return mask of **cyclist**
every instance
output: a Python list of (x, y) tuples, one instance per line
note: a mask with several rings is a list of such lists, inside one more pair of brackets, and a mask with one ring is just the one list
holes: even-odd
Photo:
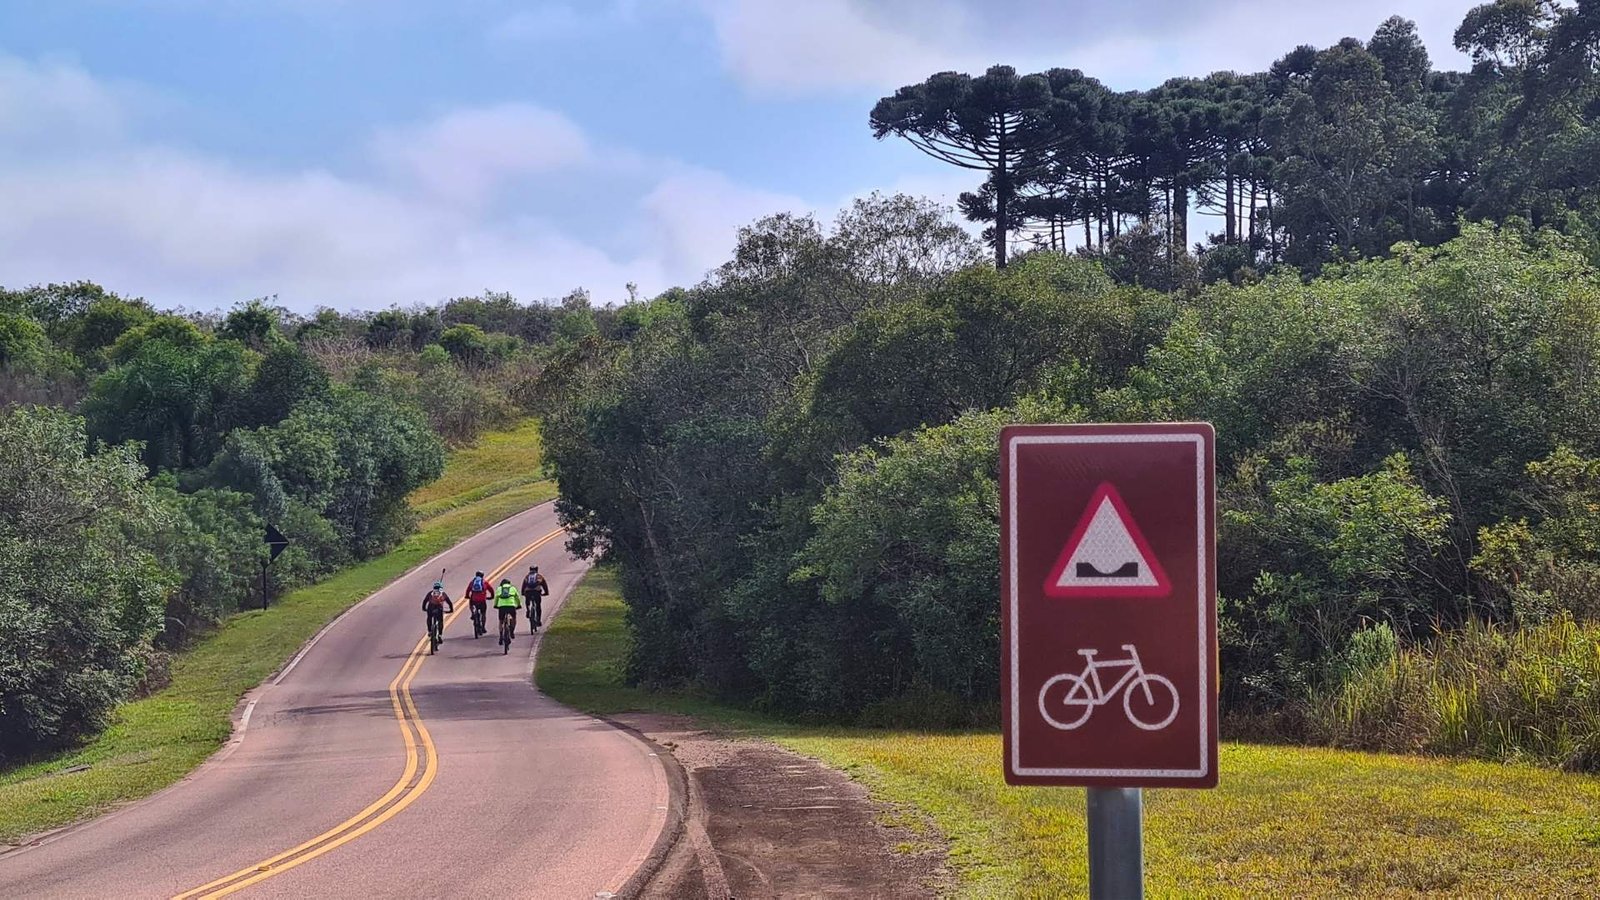
[(537, 565), (532, 565), (522, 584), (522, 591), (527, 608), (532, 630), (537, 630), (542, 624), (542, 598), (549, 595), (549, 587), (547, 582), (540, 572)]
[(439, 623), (440, 632), (442, 638), (443, 618), (446, 612), (453, 612), (453, 602), (445, 590), (442, 582), (434, 582), (432, 589), (423, 597), (422, 608), (426, 615), (425, 631), (431, 638), (435, 618)]
[(474, 617), (480, 620), (486, 621), (487, 604), (494, 592), (482, 571), (477, 571), (464, 592), (469, 602), (471, 611)]
[(502, 579), (495, 595), (494, 603), (503, 626), (509, 616), (509, 633), (514, 638), (515, 632), (516, 614), (521, 605), (521, 597), (517, 589), (509, 579)]

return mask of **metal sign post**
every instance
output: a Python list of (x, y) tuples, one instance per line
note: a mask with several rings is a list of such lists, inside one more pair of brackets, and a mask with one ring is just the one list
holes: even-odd
[(1142, 793), (1140, 788), (1088, 788), (1087, 811), (1089, 870), (1089, 895), (1092, 900), (1140, 900), (1143, 896)]
[(1205, 423), (1151, 423), (1127, 425), (1014, 425), (1000, 434), (1003, 770), (1008, 784), (1086, 787), (1091, 897), (1121, 900), (1143, 897), (1142, 787), (1208, 788), (1217, 785), (1217, 730), (1214, 433)]

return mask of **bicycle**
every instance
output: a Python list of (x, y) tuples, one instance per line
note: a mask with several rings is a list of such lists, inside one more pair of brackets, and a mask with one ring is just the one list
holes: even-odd
[(530, 632), (537, 630), (542, 624), (541, 605), (540, 598), (535, 595), (530, 595), (526, 601), (526, 614), (530, 629)]
[[(1120, 645), (1129, 655), (1124, 659), (1096, 661), (1097, 649), (1077, 650), (1086, 661), (1082, 673), (1059, 673), (1045, 682), (1039, 693), (1038, 703), (1041, 714), (1052, 727), (1062, 730), (1076, 729), (1089, 719), (1095, 708), (1107, 704), (1121, 692), (1125, 715), (1131, 723), (1143, 730), (1156, 731), (1165, 728), (1175, 719), (1180, 707), (1177, 690), (1171, 681), (1162, 675), (1146, 673), (1134, 644)], [(1060, 700), (1060, 705), (1077, 712), (1059, 719), (1051, 715), (1047, 696), (1057, 685), (1067, 685), (1066, 693)], [(1101, 669), (1126, 667), (1126, 671), (1107, 689), (1100, 678)], [(1143, 698), (1145, 716), (1135, 712), (1136, 688)]]
[(428, 637), (430, 644), (430, 655), (435, 654), (443, 639), (443, 610), (429, 612), (427, 625), (428, 629)]
[(502, 647), (503, 655), (507, 654), (512, 641), (512, 629), (514, 625), (515, 617), (514, 612), (510, 615), (500, 615), (500, 635), (499, 640)]
[(474, 631), (474, 640), (486, 633), (486, 610), (483, 605), (475, 604), (469, 604), (472, 623)]

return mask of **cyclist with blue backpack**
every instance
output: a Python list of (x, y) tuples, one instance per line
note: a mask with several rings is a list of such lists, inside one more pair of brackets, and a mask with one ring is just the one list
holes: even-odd
[(485, 632), (487, 607), (488, 602), (495, 593), (482, 571), (477, 571), (464, 592), (468, 601), (474, 626), (474, 637), (476, 638)]

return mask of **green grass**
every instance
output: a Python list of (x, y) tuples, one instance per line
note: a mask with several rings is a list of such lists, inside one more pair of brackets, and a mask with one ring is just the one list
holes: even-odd
[[(1228, 743), (1221, 750), (1221, 787), (1210, 791), (1146, 791), (1147, 884), (1151, 896), (1375, 896), (1426, 893), (1480, 896), (1575, 896), (1600, 885), (1600, 779), (1531, 767), (1406, 756)], [(931, 821), (946, 836), (962, 896), (987, 897), (1084, 895), (1086, 885), (1083, 791), (1075, 789), (1008, 788), (1002, 783), (1000, 738), (994, 733), (938, 733), (797, 726), (718, 706), (695, 697), (647, 693), (621, 685), (621, 660), (628, 646), (614, 574), (602, 568), (591, 573), (554, 621), (541, 649), (538, 677), (541, 688), (569, 704), (603, 714), (645, 709), (689, 714), (738, 733), (764, 737), (848, 772), (902, 812), (895, 819)]]
[(448, 467), (440, 479), (417, 490), (411, 497), (413, 508), (426, 520), (457, 508), (476, 503), (501, 493), (541, 482), (542, 446), (537, 421), (530, 419), (506, 431), (486, 434), (477, 444), (452, 452)]
[[(150, 794), (189, 773), (222, 745), (231, 734), (231, 714), (241, 696), (279, 669), (318, 629), (358, 600), (379, 589), (409, 569), (488, 526), (555, 496), (552, 484), (532, 481), (496, 489), (474, 500), (438, 509), (420, 530), (387, 555), (353, 567), (321, 583), (286, 595), (267, 611), (246, 611), (228, 620), (222, 628), (174, 660), (171, 683), (157, 694), (121, 706), (111, 727), (78, 751), (0, 773), (0, 843), (12, 843), (22, 836), (73, 822), (123, 802)], [(443, 481), (451, 486), (437, 500), (473, 493), (505, 481), (505, 472), (519, 465), (538, 472), (537, 444), (526, 441), (531, 425), (506, 435), (492, 435), (478, 447), (452, 454)]]

